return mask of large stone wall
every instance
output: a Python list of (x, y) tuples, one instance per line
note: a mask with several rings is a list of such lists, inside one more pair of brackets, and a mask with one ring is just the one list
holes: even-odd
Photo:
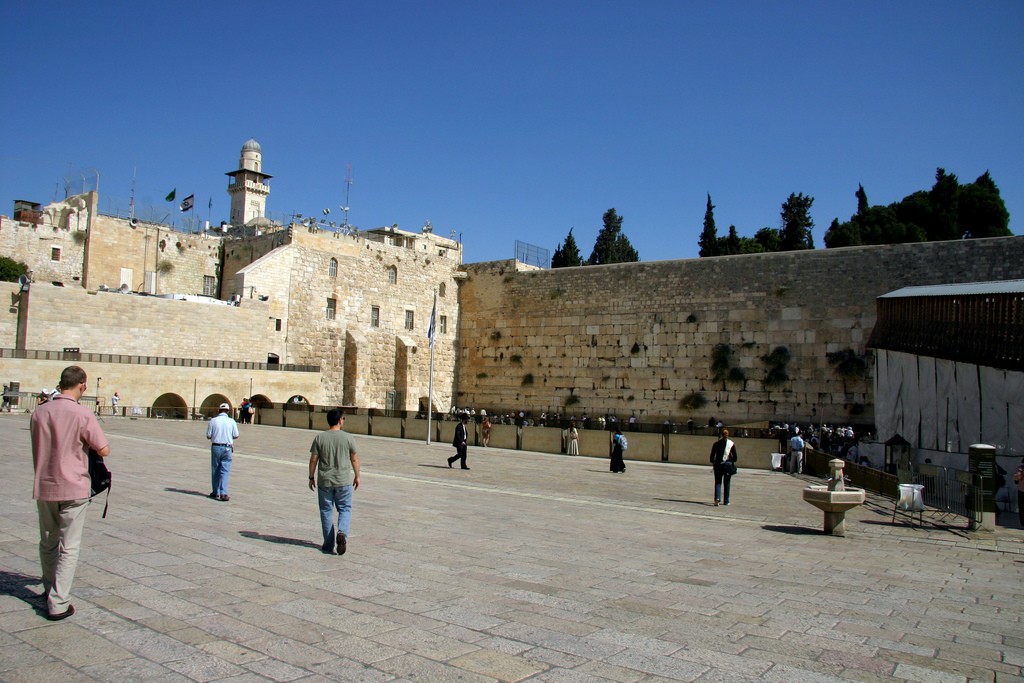
[[(35, 283), (20, 304), (27, 307), (20, 332), (24, 339), (23, 348), (38, 350), (60, 350), (66, 347), (78, 347), (81, 352), (254, 362), (267, 362), (267, 348), (274, 348), (274, 331), (265, 306), (260, 302), (247, 302), (239, 307), (183, 301), (108, 292), (90, 292), (80, 288), (56, 287), (48, 283)], [(15, 339), (7, 336), (0, 346), (15, 348)]]
[[(875, 320), (875, 297), (902, 286), (1024, 278), (1024, 237), (823, 250), (521, 272), (511, 263), (468, 265), (469, 277), (462, 288), (456, 403), (495, 412), (525, 411), (596, 415), (610, 413), (653, 421), (715, 418), (730, 423), (780, 419), (870, 423), (872, 419), (871, 379), (842, 381), (825, 354), (849, 349), (862, 355)], [(765, 355), (784, 346), (792, 357), (784, 369), (788, 379), (777, 386), (765, 386)], [(712, 367), (715, 345), (729, 345), (735, 381), (714, 381)], [(697, 394), (708, 402), (697, 410), (682, 408), (681, 402)]]

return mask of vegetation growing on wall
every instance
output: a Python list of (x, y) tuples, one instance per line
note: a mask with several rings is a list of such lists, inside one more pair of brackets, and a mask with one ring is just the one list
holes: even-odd
[(746, 383), (746, 372), (734, 363), (734, 357), (732, 348), (730, 344), (720, 343), (713, 348), (711, 366), (713, 382), (722, 382), (722, 388), (726, 389), (726, 382)]
[(27, 273), (28, 269), (27, 265), (23, 263), (4, 256), (0, 256), (0, 281), (9, 282), (16, 282), (21, 275)]
[(847, 382), (855, 382), (865, 380), (869, 375), (869, 366), (866, 356), (859, 355), (849, 347), (842, 350), (826, 354), (829, 363), (833, 368), (834, 373), (843, 381), (844, 391), (847, 391)]
[(692, 392), (681, 399), (679, 403), (680, 408), (684, 410), (693, 411), (699, 410), (707, 404), (707, 400), (700, 392)]
[(528, 373), (523, 376), (522, 382), (522, 386), (529, 386), (534, 384), (534, 376), (532, 373)]
[(761, 359), (766, 368), (764, 383), (765, 387), (772, 387), (781, 385), (789, 380), (787, 368), (788, 364), (791, 359), (791, 355), (789, 349), (784, 346), (778, 346), (769, 353), (762, 356)]

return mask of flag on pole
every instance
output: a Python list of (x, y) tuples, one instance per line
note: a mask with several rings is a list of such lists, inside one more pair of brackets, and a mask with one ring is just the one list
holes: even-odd
[(427, 334), (430, 349), (434, 348), (436, 333), (436, 291), (434, 297), (432, 310)]
[(212, 210), (212, 195), (209, 199), (208, 205), (208, 209)]
[(176, 194), (176, 189), (175, 187), (164, 199), (168, 202), (172, 202), (175, 200)]
[(181, 202), (180, 209), (182, 212), (186, 212), (192, 209), (194, 204), (194, 194), (191, 194)]

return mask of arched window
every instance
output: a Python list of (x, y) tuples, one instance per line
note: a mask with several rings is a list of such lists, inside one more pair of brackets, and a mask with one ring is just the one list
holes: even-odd
[(338, 263), (336, 259), (332, 257), (329, 262), (329, 277), (336, 278), (337, 276)]
[(438, 292), (440, 297), (445, 297), (446, 293), (446, 284), (444, 283), (440, 283), (439, 286)]
[(390, 284), (397, 284), (397, 269), (394, 265), (388, 268), (388, 280)]

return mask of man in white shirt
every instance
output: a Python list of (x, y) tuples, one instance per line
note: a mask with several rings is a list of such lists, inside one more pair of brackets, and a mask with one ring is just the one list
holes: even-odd
[(790, 449), (789, 472), (794, 473), (802, 474), (803, 458), (805, 446), (805, 442), (801, 437), (797, 427), (793, 436), (790, 440)]
[(218, 415), (209, 421), (207, 432), (207, 438), (211, 440), (211, 465), (212, 491), (208, 498), (225, 502), (230, 499), (227, 490), (233, 451), (233, 440), (239, 438), (239, 432), (236, 421), (229, 415), (231, 409), (229, 404), (223, 402), (219, 407)]

